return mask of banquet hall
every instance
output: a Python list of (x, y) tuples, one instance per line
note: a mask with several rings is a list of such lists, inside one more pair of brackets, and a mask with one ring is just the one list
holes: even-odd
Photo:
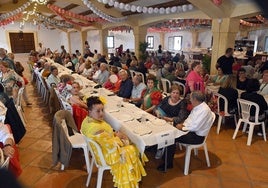
[[(105, 102), (104, 109), (105, 119), (115, 131), (123, 131), (140, 152), (145, 154), (149, 161), (144, 164), (147, 175), (143, 177), (139, 183), (140, 188), (173, 187), (177, 186), (192, 187), (248, 187), (252, 188), (268, 187), (268, 151), (265, 130), (259, 130), (256, 125), (253, 132), (240, 129), (234, 134), (242, 114), (230, 114), (228, 110), (219, 110), (217, 102), (218, 92), (221, 83), (217, 84), (211, 80), (215, 75), (219, 76), (218, 59), (226, 53), (226, 49), (232, 48), (234, 61), (231, 72), (238, 78), (242, 67), (248, 79), (257, 78), (260, 83), (260, 92), (265, 88), (265, 72), (268, 68), (268, 17), (265, 13), (265, 5), (262, 1), (244, 0), (135, 0), (0, 0), (0, 48), (5, 49), (9, 59), (14, 55), (14, 62), (20, 62), (24, 68), (23, 75), (27, 82), (23, 81), (23, 87), (27, 97), (21, 96), (8, 96), (14, 99), (14, 103), (26, 132), (16, 144), (18, 151), (21, 173), (16, 179), (22, 187), (85, 187), (90, 173), (91, 177), (87, 187), (98, 187), (98, 169), (93, 162), (93, 169), (86, 161), (86, 154), (94, 162), (92, 155), (87, 146), (87, 154), (81, 149), (72, 148), (69, 163), (65, 168), (59, 161), (55, 166), (53, 159), (55, 122), (55, 113), (59, 110), (66, 110), (72, 112), (79, 133), (83, 119), (79, 119), (81, 114), (88, 115), (86, 102), (84, 109), (78, 112), (69, 99), (63, 102), (58, 92), (59, 87), (47, 84), (48, 76), (42, 77), (46, 69), (51, 76), (53, 67), (58, 70), (59, 82), (65, 87), (64, 82), (74, 81), (80, 86), (84, 99), (93, 95), (102, 97)], [(217, 116), (209, 132), (206, 142), (210, 164), (208, 166), (205, 151), (201, 146), (197, 156), (192, 152), (190, 159), (189, 172), (185, 173), (186, 148), (177, 143), (176, 151), (172, 169), (167, 169), (164, 173), (156, 170), (162, 159), (156, 159), (157, 147), (160, 143), (158, 137), (165, 134), (170, 134), (169, 130), (176, 132), (171, 140), (184, 134), (173, 126), (173, 119), (159, 117), (156, 113), (149, 113), (135, 106), (134, 99), (130, 97), (121, 98), (117, 95), (120, 85), (107, 89), (102, 79), (94, 76), (94, 68), (105, 64), (110, 75), (112, 85), (118, 84), (122, 70), (126, 69), (131, 80), (134, 76), (140, 74), (140, 82), (148, 85), (146, 79), (153, 74), (158, 80), (157, 88), (162, 94), (162, 99), (171, 95), (170, 90), (172, 83), (180, 82), (182, 90), (180, 97), (187, 98), (186, 78), (192, 64), (200, 63), (203, 71), (204, 89), (208, 105)], [(99, 187), (109, 188), (114, 186), (113, 176), (109, 170), (105, 170)], [(268, 102), (268, 93), (260, 95)], [(237, 89), (239, 98), (244, 90)], [(116, 71), (112, 71), (113, 67), (117, 67)], [(169, 84), (167, 89), (165, 79)]]

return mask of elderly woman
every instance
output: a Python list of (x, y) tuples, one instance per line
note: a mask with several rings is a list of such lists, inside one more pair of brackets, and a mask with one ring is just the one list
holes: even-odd
[[(89, 112), (89, 116), (85, 118), (82, 124), (81, 132), (86, 136), (92, 139), (99, 144), (102, 149), (103, 155), (106, 162), (111, 168), (111, 174), (113, 175), (114, 187), (122, 188), (126, 188), (139, 187), (138, 182), (141, 181), (142, 176), (145, 176), (146, 174), (140, 158), (139, 159), (140, 154), (138, 150), (134, 145), (130, 145), (127, 136), (120, 132), (114, 132), (112, 128), (109, 124), (104, 121), (104, 106), (101, 100), (97, 97), (88, 97), (87, 102)], [(146, 156), (143, 156), (145, 160)]]
[(153, 75), (149, 74), (147, 78), (147, 88), (142, 92), (142, 96), (143, 102), (141, 106), (141, 108), (145, 111), (149, 113), (152, 113), (157, 105), (161, 102), (162, 98), (162, 94), (160, 90), (156, 87), (157, 83), (156, 77)]
[[(257, 92), (260, 88), (260, 84), (258, 80), (256, 79), (249, 79), (247, 83), (246, 90), (246, 92), (243, 92), (241, 95), (241, 99), (243, 99), (256, 103), (259, 107), (259, 112), (258, 117), (259, 121), (262, 121), (266, 119), (265, 111), (267, 110), (267, 103), (262, 95), (258, 94)], [(255, 112), (256, 109), (253, 106), (250, 111), (250, 119), (254, 120)], [(261, 125), (257, 134), (258, 136), (262, 136), (263, 134), (261, 130)]]
[(201, 69), (201, 65), (200, 62), (196, 62), (196, 61), (192, 63), (191, 68), (192, 69), (187, 76), (186, 79), (187, 92), (191, 92), (196, 90), (200, 90), (200, 91), (204, 92), (204, 83), (203, 79), (200, 74)]
[(118, 74), (118, 68), (116, 66), (112, 66), (110, 70), (110, 76), (108, 80), (103, 84), (103, 87), (107, 89), (115, 92), (119, 90), (120, 89), (120, 85), (121, 81)]
[(5, 92), (11, 97), (12, 95), (15, 100), (17, 97), (18, 92), (19, 88), (24, 86), (24, 81), (22, 77), (18, 75), (15, 71), (9, 68), (9, 64), (6, 62), (2, 61), (1, 63), (0, 61), (0, 70), (2, 74), (0, 77), (0, 81), (3, 85), (5, 89)]
[(51, 86), (55, 87), (60, 83), (60, 79), (58, 75), (58, 68), (54, 66), (51, 66), (50, 70), (50, 74), (47, 79), (47, 81), (50, 87), (53, 87)]
[(161, 118), (169, 122), (174, 122), (175, 124), (182, 123), (187, 117), (189, 113), (187, 110), (187, 102), (185, 99), (181, 99), (180, 97), (181, 87), (176, 84), (175, 84), (171, 86), (171, 89), (170, 96), (165, 97), (160, 103), (157, 107), (155, 111), (157, 117)]
[(217, 70), (218, 72), (218, 74), (210, 78), (209, 82), (212, 83), (214, 84), (212, 85), (221, 85), (225, 81), (227, 76), (223, 74), (223, 72), (221, 68), (219, 66)]
[(57, 89), (62, 97), (66, 99), (69, 94), (70, 94), (72, 87), (72, 85), (71, 85), (74, 80), (74, 78), (72, 76), (65, 74), (60, 77), (60, 82), (57, 86)]

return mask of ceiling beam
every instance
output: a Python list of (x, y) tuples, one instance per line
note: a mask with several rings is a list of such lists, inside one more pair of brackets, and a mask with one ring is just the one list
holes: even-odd
[(231, 15), (230, 16), (230, 17), (239, 18), (243, 18), (247, 17), (256, 16), (257, 14), (261, 14), (261, 10), (260, 9), (256, 4), (257, 3), (251, 2), (250, 3), (238, 4), (234, 9)]

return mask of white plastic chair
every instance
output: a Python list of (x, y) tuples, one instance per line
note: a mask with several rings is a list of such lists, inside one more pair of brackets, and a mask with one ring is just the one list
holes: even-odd
[[(90, 168), (89, 153), (87, 143), (85, 140), (83, 135), (79, 133), (74, 130), (73, 129), (74, 135), (70, 136), (69, 137), (67, 125), (65, 120), (63, 118), (61, 124), (63, 128), (64, 132), (66, 135), (72, 146), (72, 148), (81, 148), (83, 149), (86, 163), (87, 172), (90, 173), (91, 173), (92, 168)], [(64, 166), (65, 165), (61, 164), (61, 170), (64, 170)]]
[(73, 114), (73, 110), (71, 104), (67, 102), (65, 98), (63, 98), (63, 95), (62, 97), (57, 89), (55, 89), (55, 92), (60, 103), (61, 107), (62, 110), (66, 110), (70, 112), (72, 113), (70, 114)]
[(131, 78), (133, 78), (135, 74), (135, 71), (133, 70), (129, 70)]
[(174, 81), (171, 83), (179, 85), (182, 89), (182, 97), (185, 97), (186, 92), (186, 88), (184, 84), (178, 81)]
[(10, 157), (7, 157), (5, 160), (3, 151), (0, 147), (0, 168), (3, 168), (8, 169), (9, 165)]
[[(210, 162), (207, 148), (206, 141), (208, 135), (207, 134), (202, 144), (195, 145), (179, 143), (183, 146), (186, 147), (185, 163), (184, 170), (184, 175), (188, 175), (189, 168), (191, 155), (191, 150), (194, 149), (194, 153), (197, 157), (198, 152), (198, 148), (203, 147), (204, 147), (204, 151), (206, 159), (207, 165), (209, 168), (210, 166)], [(210, 127), (212, 126), (216, 116), (212, 111), (212, 115), (211, 119), (207, 121)]]
[(145, 79), (143, 73), (136, 71), (134, 71), (134, 75), (138, 75), (141, 76), (142, 80), (143, 83), (146, 84), (145, 81)]
[[(259, 105), (253, 102), (242, 99), (237, 99), (240, 110), (241, 108), (241, 116), (239, 120), (232, 138), (235, 139), (239, 129), (242, 122), (244, 122), (244, 126), (243, 131), (244, 133), (246, 129), (246, 127), (249, 123), (249, 131), (248, 135), (247, 144), (249, 147), (251, 144), (252, 138), (255, 125), (260, 125), (261, 123), (263, 133), (263, 137), (265, 141), (267, 141), (266, 139), (265, 124), (263, 119), (263, 121), (259, 121), (258, 116), (259, 118)], [(256, 110), (255, 109), (254, 121), (250, 121), (250, 111), (253, 106)]]
[[(108, 166), (105, 160), (103, 155), (102, 150), (98, 143), (97, 143), (93, 140), (85, 136), (84, 137), (88, 145), (88, 147), (92, 157), (91, 164), (90, 168), (91, 166), (90, 172), (88, 175), (87, 182), (86, 180), (86, 185), (88, 188), (91, 177), (93, 168), (93, 164), (94, 162), (97, 168), (98, 168), (98, 172), (97, 183), (96, 188), (101, 188), (102, 180), (103, 176), (103, 172), (106, 170), (110, 170), (111, 168), (112, 167)], [(100, 160), (96, 160), (96, 157), (94, 152), (92, 148), (92, 145), (95, 149), (95, 152), (97, 152), (98, 158)]]
[(18, 92), (18, 95), (16, 101), (15, 106), (22, 121), (24, 125), (25, 127), (26, 125), (26, 118), (25, 118), (22, 106), (22, 98), (24, 90), (24, 87), (21, 87)]
[(168, 95), (169, 94), (169, 90), (171, 87), (171, 83), (168, 79), (162, 78), (161, 77), (161, 81), (163, 89), (164, 94)]
[[(226, 97), (218, 93), (214, 93), (214, 96), (218, 97), (217, 98), (217, 112), (216, 112), (219, 117), (218, 120), (217, 129), (217, 133), (218, 135), (220, 131), (221, 125), (224, 120), (223, 118), (233, 116), (235, 123), (236, 126), (237, 124), (236, 114), (230, 114), (228, 111), (228, 101)], [(222, 116), (221, 112), (220, 107), (220, 101), (223, 100), (224, 104), (224, 113)]]

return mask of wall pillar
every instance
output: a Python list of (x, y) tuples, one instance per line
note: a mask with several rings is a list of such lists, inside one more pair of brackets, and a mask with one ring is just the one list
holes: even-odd
[(108, 29), (102, 29), (104, 30), (99, 30), (100, 36), (100, 45), (101, 43), (100, 48), (101, 52), (99, 52), (107, 57), (108, 57), (108, 52), (107, 41), (108, 33)]
[(156, 46), (158, 50), (158, 46), (161, 45), (162, 47), (162, 49), (168, 49), (168, 47), (165, 47), (164, 43), (165, 45), (165, 33), (164, 32), (160, 32), (159, 34), (160, 38), (160, 44), (159, 44)]
[(84, 53), (85, 46), (84, 45), (85, 41), (87, 41), (87, 31), (82, 31), (81, 33), (80, 31), (81, 37), (81, 52), (80, 50), (81, 54), (85, 54)]
[(194, 48), (198, 47), (198, 43), (197, 45), (198, 41), (197, 42), (198, 38), (198, 32), (195, 30), (193, 30), (191, 31), (192, 35), (192, 48)]
[(234, 48), (236, 35), (239, 30), (239, 28), (240, 20), (236, 18), (226, 18), (222, 19), (213, 19), (212, 22), (212, 26), (213, 44), (212, 49), (211, 68), (211, 74), (215, 74), (216, 73), (216, 69), (215, 67), (217, 60), (220, 56), (224, 55), (227, 48)]
[(147, 27), (143, 26), (140, 27), (138, 26), (134, 27), (133, 26), (133, 31), (135, 43), (134, 49), (135, 47), (135, 54), (138, 59), (139, 57), (139, 46), (140, 42), (145, 42), (146, 40), (147, 31)]

